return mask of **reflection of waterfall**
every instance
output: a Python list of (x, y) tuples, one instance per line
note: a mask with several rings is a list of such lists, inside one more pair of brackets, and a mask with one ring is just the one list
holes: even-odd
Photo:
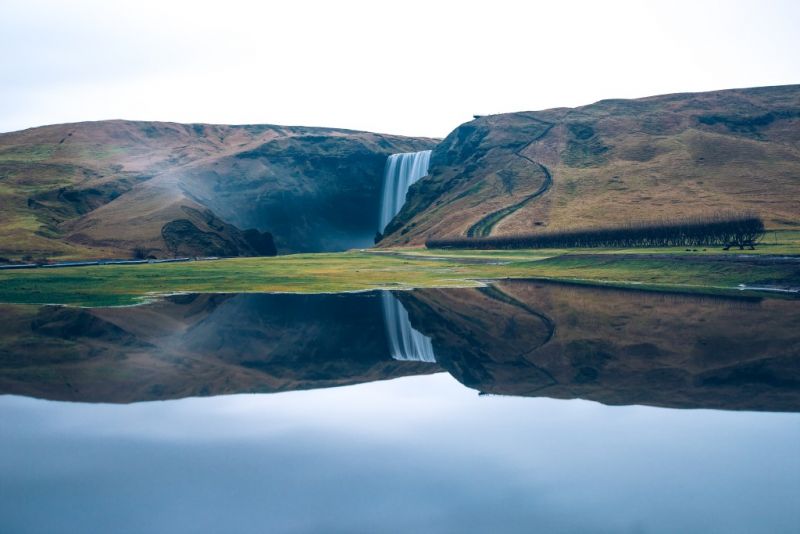
[(392, 358), (396, 360), (409, 361), (419, 361), (435, 363), (436, 361), (432, 346), (431, 339), (412, 327), (410, 321), (408, 313), (397, 298), (388, 291), (381, 292), (386, 329)]
[(383, 193), (380, 216), (379, 231), (383, 232), (390, 221), (400, 210), (405, 202), (409, 187), (423, 177), (427, 175), (431, 153), (431, 149), (419, 152), (391, 154), (387, 161), (384, 176)]

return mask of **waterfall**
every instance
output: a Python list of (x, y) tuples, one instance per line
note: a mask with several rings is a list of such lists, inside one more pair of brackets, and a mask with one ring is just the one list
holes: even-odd
[(408, 313), (398, 299), (390, 291), (382, 291), (381, 295), (385, 322), (391, 357), (396, 360), (407, 361), (417, 361), (435, 363), (436, 361), (432, 346), (431, 339), (415, 329), (411, 325)]
[(425, 151), (393, 154), (389, 156), (385, 167), (383, 192), (380, 215), (379, 230), (382, 233), (391, 220), (401, 209), (405, 201), (409, 187), (427, 174), (432, 150)]

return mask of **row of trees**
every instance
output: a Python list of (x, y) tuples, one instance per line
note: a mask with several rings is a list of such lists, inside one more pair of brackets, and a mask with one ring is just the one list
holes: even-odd
[(731, 247), (748, 247), (752, 249), (765, 233), (763, 220), (755, 213), (725, 213), (684, 219), (629, 223), (622, 226), (614, 227), (570, 230), (476, 238), (463, 237), (427, 240), (426, 247), (433, 248), (507, 249), (516, 248), (582, 248), (586, 247), (617, 248), (640, 247), (723, 247), (727, 250)]

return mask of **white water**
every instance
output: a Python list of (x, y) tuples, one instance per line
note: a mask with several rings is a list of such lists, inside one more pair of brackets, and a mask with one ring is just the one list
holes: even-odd
[(384, 182), (379, 225), (379, 231), (383, 232), (391, 220), (401, 209), (406, 200), (406, 196), (410, 186), (428, 174), (429, 163), (431, 154), (431, 150), (416, 152), (392, 154), (387, 160), (384, 176)]
[(388, 290), (381, 293), (386, 328), (390, 349), (390, 353), (393, 359), (403, 361), (418, 361), (436, 363), (435, 356), (430, 338), (413, 328), (407, 312), (400, 301)]

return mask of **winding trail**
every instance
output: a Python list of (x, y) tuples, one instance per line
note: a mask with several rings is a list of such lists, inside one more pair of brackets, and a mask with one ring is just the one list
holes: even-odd
[(490, 298), (516, 307), (541, 320), (548, 333), (545, 339), (538, 345), (527, 350), (524, 354), (529, 354), (534, 351), (547, 344), (554, 336), (556, 332), (556, 323), (549, 317), (545, 314), (529, 306), (501, 290), (496, 284), (478, 288), (477, 290)]
[(529, 395), (558, 384), (558, 380), (546, 369), (537, 365), (527, 357), (551, 341), (555, 335), (556, 331), (556, 323), (544, 313), (534, 309), (501, 290), (497, 285), (490, 285), (477, 290), (488, 297), (501, 302), (504, 302), (532, 315), (540, 319), (548, 332), (545, 340), (538, 345), (531, 348), (522, 354), (523, 358), (527, 364), (523, 366), (534, 368), (552, 382), (529, 391)]
[(548, 134), (555, 124), (543, 121), (539, 121), (548, 125), (543, 132), (513, 154), (525, 160), (538, 167), (545, 174), (545, 179), (539, 189), (518, 202), (495, 211), (488, 214), (472, 225), (468, 230), (466, 234), (467, 237), (486, 237), (490, 235), (495, 225), (505, 218), (518, 210), (528, 203), (539, 197), (549, 190), (552, 185), (552, 175), (549, 169), (544, 165), (522, 154), (522, 152), (536, 142), (540, 140)]

